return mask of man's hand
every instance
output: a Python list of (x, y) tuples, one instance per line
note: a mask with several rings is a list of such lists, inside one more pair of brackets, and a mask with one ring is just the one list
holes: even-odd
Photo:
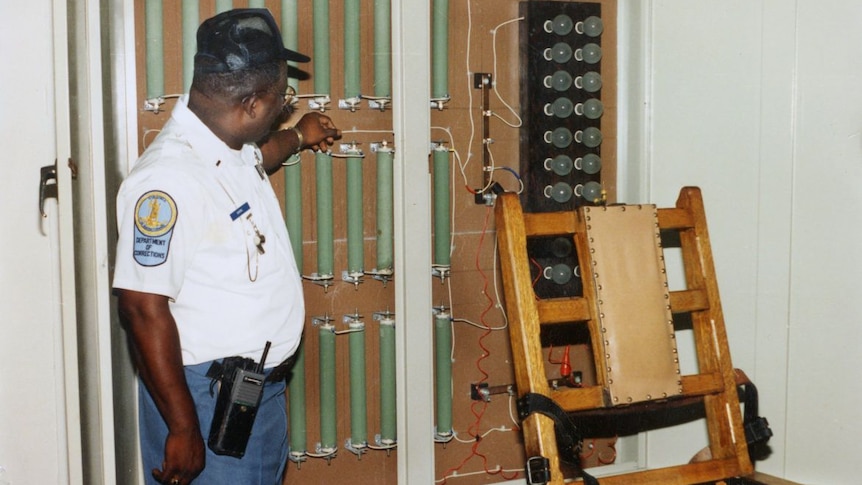
[(205, 467), (205, 454), (204, 443), (199, 429), (191, 429), (178, 432), (170, 431), (165, 443), (165, 455), (161, 470), (157, 469), (152, 470), (153, 477), (161, 483), (171, 485), (188, 485)]
[(327, 152), (332, 146), (336, 140), (342, 137), (341, 131), (337, 128), (329, 117), (319, 112), (308, 112), (296, 123), (295, 127), (301, 131), (303, 136), (303, 145), (300, 149), (310, 148), (317, 151)]

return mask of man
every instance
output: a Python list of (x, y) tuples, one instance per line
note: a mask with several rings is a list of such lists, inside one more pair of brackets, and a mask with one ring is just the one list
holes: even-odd
[(215, 453), (206, 445), (219, 388), (206, 373), (230, 356), (261, 360), (267, 342), (271, 342), (264, 365), (267, 377), (298, 348), (305, 316), (301, 281), (275, 194), (266, 175), (276, 171), (287, 157), (307, 148), (325, 151), (342, 135), (327, 116), (308, 112), (290, 129), (271, 131), (289, 109), (286, 60), (308, 62), (308, 57), (284, 48), (274, 17), (266, 9), (236, 9), (206, 20), (198, 29), (194, 79), (189, 94), (180, 99), (164, 129), (142, 155), (123, 184), (117, 198), (119, 237), (113, 285), (141, 380), (139, 406), (142, 455), (148, 483), (186, 485), (193, 480), (202, 484), (280, 484), (287, 453), (284, 381), (267, 378), (248, 445), (242, 458)]

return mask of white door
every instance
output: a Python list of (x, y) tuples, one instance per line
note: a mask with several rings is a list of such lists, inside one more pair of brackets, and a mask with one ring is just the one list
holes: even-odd
[[(73, 261), (71, 250), (71, 203), (68, 129), (68, 99), (65, 40), (55, 42), (55, 25), (65, 25), (65, 1), (36, 0), (24, 3), (0, 2), (0, 50), (4, 64), (0, 72), (0, 134), (3, 157), (0, 207), (3, 214), (3, 234), (0, 238), (0, 371), (0, 465), (6, 469), (0, 482), (15, 485), (81, 483), (81, 458), (77, 371)], [(58, 160), (57, 179), (47, 178), (46, 196), (57, 189), (61, 197), (45, 199), (43, 218), (38, 204), (41, 167), (53, 165)]]

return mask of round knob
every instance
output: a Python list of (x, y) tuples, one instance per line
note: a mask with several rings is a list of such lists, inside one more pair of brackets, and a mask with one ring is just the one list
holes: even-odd
[(575, 28), (578, 33), (586, 35), (590, 37), (597, 37), (601, 35), (603, 31), (603, 23), (600, 17), (591, 16), (577, 23)]
[(546, 76), (544, 79), (544, 83), (545, 87), (554, 89), (561, 92), (569, 89), (573, 82), (572, 76), (567, 71), (558, 70), (552, 75)]
[(545, 60), (552, 60), (557, 63), (562, 64), (567, 62), (572, 58), (573, 52), (571, 47), (569, 44), (562, 42), (558, 42), (551, 47), (546, 49), (544, 53)]
[(546, 21), (544, 24), (544, 28), (546, 32), (550, 33), (552, 32), (558, 35), (567, 35), (572, 31), (574, 24), (571, 18), (567, 15), (563, 14), (559, 14), (551, 20)]
[(559, 203), (563, 203), (567, 202), (571, 199), (573, 192), (572, 187), (568, 184), (564, 182), (559, 182), (551, 186), (546, 186), (544, 192), (546, 197), (550, 198)]
[(559, 127), (551, 131), (545, 132), (544, 138), (546, 142), (552, 144), (558, 148), (566, 148), (571, 144), (573, 137), (571, 131), (564, 127)]
[(566, 118), (570, 116), (574, 109), (574, 105), (570, 99), (563, 97), (561, 97), (556, 99), (553, 103), (546, 104), (544, 109), (545, 113), (549, 116), (553, 115), (559, 118)]
[(588, 127), (581, 131), (577, 132), (575, 139), (577, 142), (582, 143), (587, 147), (594, 148), (602, 144), (603, 136), (599, 129), (594, 127)]
[(602, 87), (602, 80), (600, 74), (594, 71), (590, 71), (575, 79), (574, 83), (576, 87), (590, 93), (598, 92)]
[(582, 197), (586, 200), (590, 202), (596, 202), (602, 199), (602, 188), (599, 182), (591, 181), (584, 184), (581, 193)]
[(588, 64), (596, 64), (601, 60), (602, 56), (601, 47), (597, 44), (593, 43), (589, 43), (576, 51), (575, 57), (578, 61), (582, 61)]
[(598, 99), (592, 98), (583, 103), (579, 103), (575, 109), (576, 113), (585, 117), (593, 120), (601, 118), (603, 111), (603, 104)]
[(593, 174), (598, 173), (601, 169), (601, 159), (597, 154), (590, 153), (581, 158), (576, 159), (574, 163), (575, 168), (583, 171), (588, 174)]
[(553, 158), (546, 159), (545, 164), (545, 168), (560, 176), (566, 176), (571, 172), (574, 165), (572, 160), (568, 155), (560, 154)]

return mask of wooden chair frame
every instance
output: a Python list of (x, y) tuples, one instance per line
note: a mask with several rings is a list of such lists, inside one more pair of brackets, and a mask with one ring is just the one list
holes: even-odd
[[(701, 193), (698, 187), (683, 187), (675, 207), (656, 210), (659, 229), (679, 231), (686, 286), (684, 290), (669, 292), (672, 313), (691, 313), (699, 373), (681, 376), (681, 397), (703, 399), (711, 457), (704, 461), (656, 469), (649, 469), (599, 478), (602, 485), (630, 485), (637, 484), (686, 485), (719, 481), (728, 478), (750, 475), (754, 470), (748, 454), (735, 378), (724, 323)], [(568, 412), (608, 409), (619, 410), (610, 402), (600, 370), (604, 358), (595, 354), (597, 386), (551, 389), (546, 374), (540, 334), (543, 327), (582, 321), (588, 326), (594, 354), (601, 347), (595, 292), (590, 278), (583, 278), (584, 296), (538, 300), (533, 289), (526, 244), (527, 238), (572, 235), (581, 268), (590, 268), (590, 258), (585, 233), (585, 210), (601, 210), (600, 207), (582, 207), (572, 212), (540, 213), (524, 213), (516, 194), (503, 194), (497, 199), (496, 218), (498, 242), (518, 394), (537, 393), (550, 397)], [(550, 460), (551, 484), (563, 484), (552, 419), (540, 414), (532, 414), (521, 422), (527, 458), (542, 455)], [(649, 403), (661, 407), (662, 402)]]

